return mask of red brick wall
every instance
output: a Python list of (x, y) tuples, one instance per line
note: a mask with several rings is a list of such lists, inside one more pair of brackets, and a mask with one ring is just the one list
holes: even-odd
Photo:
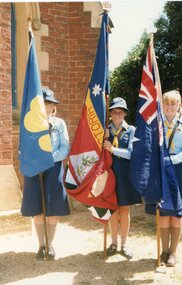
[(70, 140), (72, 143), (78, 121), (79, 120), (85, 97), (88, 83), (92, 70), (95, 56), (99, 32), (99, 28), (91, 28), (91, 12), (83, 12), (83, 2), (61, 2), (57, 3), (40, 3), (41, 21), (49, 26), (49, 37), (42, 37), (42, 50), (49, 52), (49, 71), (42, 72), (42, 84), (47, 85), (54, 90), (57, 97), (62, 102), (58, 107), (58, 116), (62, 116), (65, 120), (68, 126)]
[[(49, 29), (49, 36), (41, 38), (41, 50), (49, 53), (49, 71), (45, 71), (41, 73), (42, 84), (48, 86), (55, 91), (57, 97), (62, 102), (58, 107), (58, 116), (62, 116), (68, 125), (70, 140), (72, 143), (78, 121), (80, 117), (82, 108), (86, 93), (88, 83), (93, 67), (99, 32), (99, 28), (91, 28), (91, 13), (83, 11), (83, 2), (48, 2), (46, 3), (40, 3), (41, 22), (48, 25)], [(18, 127), (14, 126), (14, 132), (12, 133), (12, 113), (11, 90), (11, 32), (10, 3), (0, 3), (0, 164), (14, 164), (17, 173), (19, 177), (20, 183), (22, 178), (19, 174), (19, 165), (17, 157), (18, 149), (19, 131)], [(12, 152), (12, 135), (13, 136), (14, 152)]]
[(39, 3), (40, 7), (41, 19), (42, 23), (48, 25), (48, 30), (49, 36), (43, 37), (41, 39), (41, 50), (48, 52), (49, 56), (49, 71), (42, 72), (41, 76), (42, 84), (47, 86), (54, 91), (57, 98), (61, 101), (61, 105), (58, 106), (58, 116), (63, 116), (67, 122), (68, 116), (65, 117), (65, 113), (68, 100), (67, 96), (68, 92), (69, 80), (68, 65), (69, 67), (68, 59), (69, 61), (68, 54), (68, 3), (66, 2), (60, 3)]
[(12, 164), (12, 155), (13, 157), (12, 148), (13, 148), (12, 143), (12, 109), (11, 86), (11, 16), (10, 3), (0, 3), (0, 165), (7, 164)]
[(74, 111), (70, 113), (68, 120), (69, 127), (71, 140), (73, 138), (76, 128), (81, 112), (86, 94), (88, 84), (91, 74), (93, 67), (97, 45), (99, 33), (99, 28), (91, 28), (91, 12), (83, 12), (83, 3), (69, 3), (69, 39), (68, 43), (69, 57), (69, 83), (68, 104), (67, 108)]

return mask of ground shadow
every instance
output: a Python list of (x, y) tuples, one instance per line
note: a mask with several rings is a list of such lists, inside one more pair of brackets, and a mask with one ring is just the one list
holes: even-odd
[[(123, 260), (116, 262), (109, 262), (103, 259), (103, 252), (93, 252), (86, 255), (78, 254), (72, 255), (53, 261), (37, 261), (35, 258), (35, 253), (29, 253), (25, 252), (21, 253), (9, 252), (0, 255), (0, 278), (1, 276), (0, 284), (6, 284), (6, 283), (25, 279), (26, 278), (31, 278), (43, 275), (48, 273), (59, 272), (75, 272), (76, 274), (74, 278), (73, 284), (88, 285), (92, 284), (102, 285), (100, 284), (109, 285), (120, 285), (131, 284), (133, 283), (128, 283), (127, 278), (132, 278), (135, 273), (152, 271), (155, 269), (155, 265), (156, 261), (153, 259), (147, 259), (135, 260), (131, 261)], [(146, 284), (150, 284), (151, 280), (146, 280)], [(134, 284), (144, 284), (139, 282)]]

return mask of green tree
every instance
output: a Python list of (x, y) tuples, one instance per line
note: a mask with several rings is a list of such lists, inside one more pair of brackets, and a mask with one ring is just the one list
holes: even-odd
[[(165, 92), (165, 91), (178, 88), (182, 95), (182, 19), (182, 2), (167, 2), (164, 8), (164, 13), (156, 22), (157, 32), (154, 37), (154, 43), (161, 81), (162, 91)], [(129, 122), (134, 124), (135, 113), (141, 81), (143, 64), (145, 63), (146, 51), (147, 53), (148, 39), (146, 33), (143, 33), (139, 44), (129, 52), (126, 60), (117, 68), (113, 72), (110, 77), (111, 83), (111, 98), (121, 96), (127, 101), (130, 111)]]
[(157, 32), (155, 36), (155, 50), (158, 57), (158, 64), (160, 75), (162, 88), (163, 92), (169, 90), (178, 88), (182, 95), (182, 1), (178, 2), (167, 2), (164, 8), (164, 15), (156, 22)]

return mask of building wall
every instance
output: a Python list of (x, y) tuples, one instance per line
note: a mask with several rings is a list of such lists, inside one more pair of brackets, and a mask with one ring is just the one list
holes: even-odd
[(12, 109), (11, 86), (11, 18), (10, 3), (0, 3), (0, 165), (5, 165), (13, 163), (13, 154), (12, 133)]
[(11, 7), (10, 3), (0, 3), (0, 212), (5, 214), (12, 210), (19, 210), (21, 203), (21, 196), (19, 184), (14, 168), (13, 163), (13, 139), (12, 116), (12, 103), (11, 80)]
[[(89, 80), (93, 67), (96, 51), (99, 33), (100, 29), (91, 27), (91, 12), (84, 12), (83, 2), (81, 3), (69, 3), (69, 18), (68, 16), (69, 21), (68, 26), (69, 24), (68, 50), (69, 50), (68, 59), (69, 67), (69, 86), (67, 100), (67, 111), (64, 115), (68, 117), (68, 122), (70, 137), (72, 141), (81, 112), (86, 93)], [(72, 110), (72, 112), (68, 116), (68, 110)]]
[(56, 96), (62, 102), (58, 107), (58, 116), (62, 116), (67, 123), (71, 142), (72, 142), (81, 112), (85, 96), (90, 75), (93, 67), (93, 63), (95, 56), (99, 32), (99, 28), (91, 28), (91, 12), (85, 12), (83, 2), (64, 2), (60, 3), (40, 3), (40, 11), (42, 20), (42, 24), (46, 24), (48, 27), (48, 36), (43, 36), (41, 42), (42, 51), (46, 51), (49, 55), (49, 71), (42, 71), (42, 84), (48, 86), (55, 91)]
[[(11, 8), (10, 3), (0, 3), (0, 87), (0, 165), (13, 164), (21, 186), (23, 185), (23, 181), (22, 176), (19, 171), (18, 150), (19, 132), (19, 122), (26, 63), (28, 52), (28, 24), (27, 19), (29, 12), (33, 11), (38, 8), (41, 24), (39, 28), (33, 30), (35, 38), (38, 59), (41, 76), (42, 85), (47, 86), (55, 91), (56, 97), (62, 102), (58, 106), (57, 115), (64, 118), (67, 124), (70, 138), (70, 142), (72, 142), (81, 113), (86, 93), (94, 62), (100, 28), (98, 18), (102, 9), (99, 3), (69, 2), (48, 2), (44, 3), (15, 3), (17, 30), (17, 82), (18, 108), (12, 111), (11, 92)], [(91, 27), (94, 21), (93, 10), (96, 14), (97, 27)], [(39, 14), (36, 12), (35, 20)]]

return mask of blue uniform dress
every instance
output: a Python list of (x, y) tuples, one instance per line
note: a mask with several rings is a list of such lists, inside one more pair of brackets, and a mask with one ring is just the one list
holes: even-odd
[[(139, 194), (133, 187), (130, 182), (129, 175), (129, 160), (131, 155), (132, 147), (132, 141), (134, 136), (135, 130), (134, 126), (129, 126), (124, 120), (121, 125), (121, 129), (122, 129), (119, 135), (118, 134), (118, 139), (119, 147), (115, 147), (114, 146), (112, 155), (113, 161), (112, 167), (115, 174), (116, 180), (116, 191), (118, 203), (119, 206), (124, 206), (138, 204), (143, 203)], [(110, 131), (110, 135), (109, 139), (112, 144), (114, 137), (113, 129), (114, 130), (116, 130), (113, 124), (112, 123), (109, 127)]]
[[(178, 180), (181, 197), (182, 197), (182, 122), (179, 118), (177, 114), (173, 120), (173, 127), (178, 121), (178, 126), (175, 132), (169, 151), (170, 157), (175, 169), (176, 176)], [(171, 216), (182, 217), (182, 210), (176, 211), (175, 210), (175, 215), (172, 211), (168, 211), (161, 208), (160, 211), (160, 215), (163, 216)], [(147, 204), (145, 209), (146, 213), (151, 214), (155, 214), (156, 212), (156, 204)], [(164, 117), (165, 132), (167, 133), (167, 119)], [(168, 148), (169, 139), (166, 135), (166, 140), (167, 146)]]
[[(56, 117), (50, 116), (48, 120), (50, 125), (50, 132), (53, 158), (55, 163), (55, 166), (47, 170), (43, 174), (43, 181), (45, 194), (46, 206), (46, 216), (62, 216), (70, 214), (69, 207), (67, 198), (67, 194), (63, 186), (62, 182), (61, 171), (60, 173), (62, 161), (66, 158), (69, 152), (69, 139), (67, 129), (65, 122), (61, 119)], [(23, 216), (33, 216), (38, 215), (43, 213), (42, 207), (41, 190), (39, 175), (32, 177), (24, 177), (24, 190), (23, 195), (22, 206), (21, 211)]]

